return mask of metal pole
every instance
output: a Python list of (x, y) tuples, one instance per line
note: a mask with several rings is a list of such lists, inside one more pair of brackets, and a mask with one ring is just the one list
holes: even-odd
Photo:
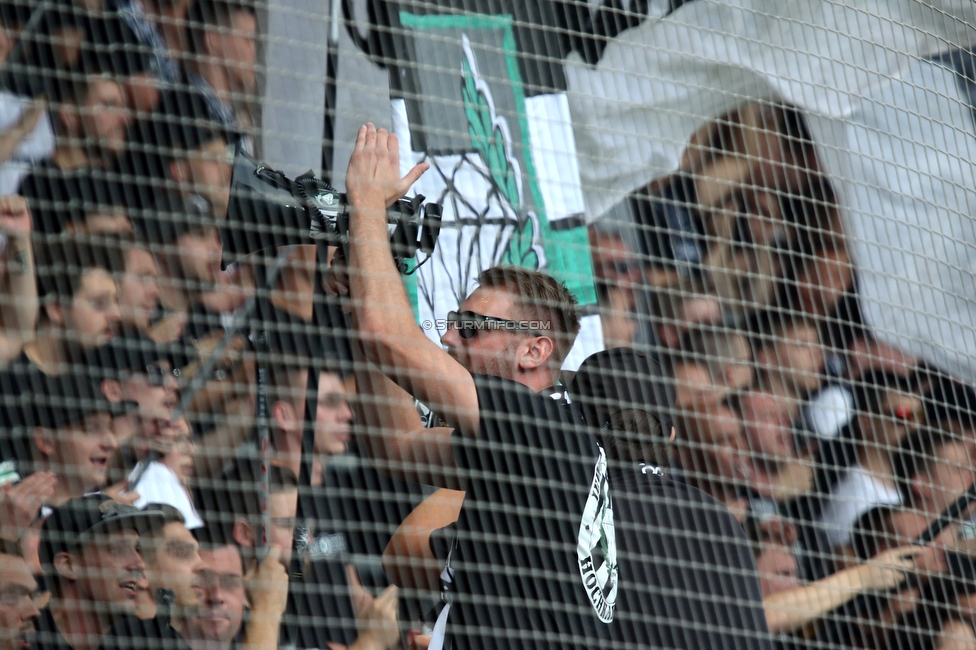
[(333, 185), (332, 172), (334, 168), (334, 144), (336, 111), (336, 102), (339, 41), (342, 17), (341, 6), (343, 0), (330, 0), (330, 20), (327, 55), (326, 84), (325, 88), (322, 163), (323, 179)]
[[(255, 294), (235, 313), (230, 327), (226, 330), (224, 336), (182, 393), (180, 402), (174, 415), (174, 420), (181, 418), (191, 403), (195, 395), (206, 382), (208, 377), (228, 346), (230, 342), (246, 325), (250, 324), (251, 316), (257, 305), (257, 292), (261, 282), (256, 282)], [(265, 280), (265, 289), (271, 291), (287, 261), (289, 250), (284, 249), (278, 253), (270, 273)]]
[[(313, 539), (305, 524), (306, 520), (317, 515), (313, 494), (312, 473), (314, 458), (314, 444), (320, 364), (310, 363), (307, 380), (302, 446), (302, 460), (299, 478), (299, 489), (289, 586), (288, 613), (299, 618), (322, 613), (311, 611), (305, 588), (299, 588), (304, 582), (304, 552)], [(345, 324), (341, 310), (334, 300), (325, 295), (322, 283), (328, 260), (328, 246), (319, 240), (316, 244), (316, 266), (313, 289), (313, 310), (311, 328), (314, 337), (323, 341), (332, 339), (332, 345), (321, 345), (320, 354), (326, 354), (331, 350), (344, 350)], [(341, 0), (331, 0), (325, 99), (322, 164), (323, 178), (331, 183), (332, 158), (335, 114), (335, 83), (338, 66), (338, 46)], [(339, 353), (351, 360), (351, 348)], [(295, 638), (287, 640), (294, 643), (299, 639)]]
[[(261, 521), (255, 542), (257, 556), (260, 561), (264, 559), (268, 548), (268, 533), (271, 523), (268, 501), (270, 490), (269, 472), (270, 456), (270, 429), (267, 399), (267, 368), (263, 360), (267, 355), (267, 335), (263, 327), (258, 327), (253, 342), (256, 355), (257, 393), (255, 438), (258, 454), (256, 461), (260, 483), (258, 494)], [(176, 420), (181, 418), (197, 393), (206, 382), (207, 378), (233, 338), (248, 324), (253, 324), (251, 317), (257, 305), (259, 292), (263, 286), (268, 292), (272, 291), (288, 258), (291, 248), (283, 247), (279, 250), (269, 273), (260, 263), (256, 265), (255, 292), (235, 314), (230, 327), (226, 329), (222, 339), (182, 394), (180, 403), (174, 416)]]
[[(261, 521), (260, 528), (256, 536), (256, 551), (259, 562), (264, 560), (269, 548), (269, 532), (271, 525), (271, 517), (269, 508), (270, 486), (270, 428), (267, 392), (268, 380), (267, 375), (268, 369), (262, 359), (269, 350), (267, 331), (260, 321), (254, 331), (253, 344), (256, 355), (256, 403), (255, 407), (256, 425), (255, 435), (258, 453), (260, 487), (258, 492)], [(272, 272), (268, 278), (263, 266), (259, 263), (256, 267), (256, 285), (265, 284), (271, 292), (278, 274)], [(278, 253), (275, 266), (279, 269), (290, 252), (290, 247), (283, 247)]]

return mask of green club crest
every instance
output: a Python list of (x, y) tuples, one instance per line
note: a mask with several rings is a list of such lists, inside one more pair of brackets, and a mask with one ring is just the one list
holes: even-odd
[(579, 527), (577, 552), (581, 580), (588, 599), (602, 622), (609, 623), (613, 621), (618, 585), (618, 564), (612, 502), (607, 474), (606, 454), (601, 449)]
[(519, 209), (523, 202), (522, 171), (517, 157), (512, 150), (512, 135), (505, 117), (497, 114), (489, 85), (479, 76), (476, 58), (473, 52), (469, 38), (466, 34), (462, 36), (462, 49), (464, 53), (461, 75), (461, 92), (468, 129), (474, 151), (480, 156), (501, 199), (518, 215), (518, 223), (502, 259), (506, 263), (537, 269), (544, 264), (545, 257), (541, 241), (537, 216), (532, 212), (524, 213)]

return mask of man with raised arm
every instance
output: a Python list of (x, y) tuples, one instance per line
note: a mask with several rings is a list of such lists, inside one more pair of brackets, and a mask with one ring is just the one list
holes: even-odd
[[(455, 572), (451, 605), (445, 616), (455, 648), (592, 647), (607, 638), (616, 590), (612, 553), (596, 563), (599, 573), (581, 567), (577, 547), (594, 536), (585, 531), (589, 503), (606, 502), (605, 462), (592, 434), (577, 426), (568, 410), (551, 397), (559, 369), (579, 330), (579, 314), (573, 298), (562, 284), (542, 273), (511, 267), (487, 269), (458, 311), (448, 315), (450, 325), (442, 340), (448, 352), (427, 338), (418, 326), (391, 253), (385, 210), (427, 169), (424, 162), (400, 179), (397, 137), (369, 124), (360, 129), (345, 181), (350, 204), (349, 287), (353, 317), (366, 361), (357, 380), (365, 400), (363, 420), (371, 429), (367, 447), (388, 471), (408, 479), (460, 490), (449, 509), (465, 499), (456, 524), (457, 538), (450, 565)], [(425, 429), (405, 392), (441, 415), (448, 426)], [(599, 530), (607, 528), (610, 514), (601, 512), (601, 517), (589, 517)], [(346, 291), (337, 281), (333, 293)]]

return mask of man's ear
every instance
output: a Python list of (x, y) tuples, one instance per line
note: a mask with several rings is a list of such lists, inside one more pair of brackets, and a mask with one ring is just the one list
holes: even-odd
[(296, 412), (293, 406), (285, 400), (276, 400), (271, 407), (271, 413), (275, 423), (280, 430), (287, 432), (293, 432), (297, 421)]
[(236, 543), (243, 548), (255, 548), (255, 537), (253, 527), (244, 519), (240, 518), (235, 521), (233, 528), (233, 536)]
[(121, 403), (123, 400), (123, 393), (121, 385), (119, 381), (112, 379), (104, 379), (101, 383), (101, 389), (106, 399), (112, 403)]
[(672, 426), (671, 429), (669, 440), (673, 441), (675, 439), (676, 435), (676, 430), (674, 426)]
[(764, 373), (770, 369), (770, 367), (775, 367), (779, 366), (778, 360), (775, 356), (771, 359), (769, 354), (771, 349), (770, 346), (765, 346), (756, 350), (754, 354), (754, 367), (758, 373)]
[(179, 183), (190, 183), (190, 177), (189, 166), (186, 160), (172, 160), (169, 165), (169, 170), (173, 180)]
[(59, 552), (53, 559), (53, 565), (57, 573), (64, 578), (73, 581), (77, 579), (74, 558), (68, 552)]
[(36, 448), (45, 458), (49, 458), (54, 455), (55, 445), (54, 436), (50, 430), (42, 427), (35, 427), (33, 435), (33, 441)]
[(63, 104), (58, 111), (58, 115), (63, 127), (65, 135), (76, 136), (80, 129), (78, 114), (76, 108), (68, 104)]
[(223, 58), (223, 43), (220, 35), (217, 31), (210, 29), (205, 31), (203, 44), (204, 46), (205, 54), (211, 57), (216, 57)]
[(673, 451), (674, 457), (683, 468), (690, 468), (693, 472), (695, 469), (696, 461), (688, 444), (679, 444), (671, 447)]
[(54, 299), (47, 302), (44, 306), (46, 315), (50, 322), (62, 328), (65, 326), (64, 315), (64, 311), (62, 306), (58, 300)]
[(534, 337), (527, 342), (527, 348), (525, 348), (518, 362), (521, 367), (526, 370), (534, 369), (547, 364), (554, 350), (554, 344), (552, 338), (545, 336), (540, 337)]
[(658, 327), (658, 334), (661, 344), (669, 348), (675, 349), (680, 346), (681, 338), (679, 329), (674, 325), (662, 325)]
[(913, 496), (924, 500), (933, 494), (933, 487), (931, 478), (924, 472), (922, 472), (909, 479), (909, 488)]

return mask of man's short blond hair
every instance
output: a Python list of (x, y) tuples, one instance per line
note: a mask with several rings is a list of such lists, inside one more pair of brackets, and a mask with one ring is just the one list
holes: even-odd
[(514, 319), (550, 323), (546, 331), (552, 335), (555, 345), (550, 360), (555, 367), (559, 367), (565, 359), (573, 345), (580, 329), (580, 313), (577, 300), (561, 282), (544, 273), (514, 266), (496, 266), (481, 272), (477, 281), (482, 288), (503, 290), (513, 298), (516, 312)]

